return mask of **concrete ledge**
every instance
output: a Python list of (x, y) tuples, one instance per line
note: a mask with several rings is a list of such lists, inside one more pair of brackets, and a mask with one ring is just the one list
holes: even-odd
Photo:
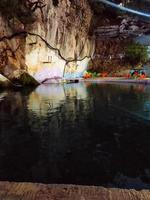
[(0, 182), (0, 200), (149, 200), (150, 198), (150, 191), (148, 190), (144, 190), (140, 191), (123, 189), (107, 189), (103, 187), (87, 186), (64, 185), (46, 185), (42, 184), (24, 183), (16, 183), (4, 182)]

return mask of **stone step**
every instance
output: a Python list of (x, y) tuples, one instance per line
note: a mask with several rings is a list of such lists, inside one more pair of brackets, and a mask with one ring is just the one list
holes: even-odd
[(145, 190), (137, 191), (133, 189), (130, 190), (126, 189), (108, 188), (92, 186), (88, 186), (68, 185), (47, 185), (35, 183), (16, 183), (4, 182), (0, 182), (0, 199), (5, 200), (149, 200), (150, 198), (150, 190)]

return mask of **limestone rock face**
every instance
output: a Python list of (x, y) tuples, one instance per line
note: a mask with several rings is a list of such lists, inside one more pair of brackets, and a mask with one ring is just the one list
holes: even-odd
[[(14, 33), (13, 31), (4, 17), (0, 16), (0, 73), (6, 77), (11, 80), (20, 76), (21, 73), (25, 70), (26, 70), (25, 60), (25, 56), (24, 52), (25, 48), (25, 38), (24, 36), (19, 34), (17, 35), (15, 31)], [(13, 34), (16, 34), (16, 35), (13, 36)]]
[[(20, 20), (15, 17), (11, 19), (6, 18), (6, 16), (0, 16), (0, 65), (0, 73), (12, 80), (18, 78), (25, 70), (38, 81), (42, 82), (47, 79), (57, 77), (80, 77), (86, 68), (91, 56), (93, 55), (94, 49), (94, 40), (89, 35), (89, 31), (91, 23), (92, 13), (87, 0), (76, 0), (78, 1), (70, 0), (42, 0), (42, 7), (37, 7), (32, 14), (34, 17), (34, 22), (25, 24)], [(30, 2), (36, 2), (31, 0), (30, 0)]]

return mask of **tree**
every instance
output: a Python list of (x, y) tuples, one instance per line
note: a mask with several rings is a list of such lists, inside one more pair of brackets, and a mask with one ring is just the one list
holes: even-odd
[(126, 61), (132, 65), (135, 65), (148, 61), (148, 54), (147, 47), (143, 45), (137, 43), (133, 43), (128, 46), (127, 47), (125, 50), (125, 57)]

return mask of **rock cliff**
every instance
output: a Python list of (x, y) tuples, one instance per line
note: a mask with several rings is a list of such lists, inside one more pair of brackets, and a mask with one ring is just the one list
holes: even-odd
[[(42, 0), (26, 0), (19, 8), (19, 13), (16, 6), (16, 15), (10, 15), (10, 10), (7, 15), (4, 11), (4, 9), (0, 9), (0, 73), (10, 80), (24, 83), (24, 78), (26, 83), (30, 83), (30, 78), (33, 77), (39, 82), (56, 77), (72, 77), (79, 77), (86, 68), (91, 56), (93, 55), (94, 49), (94, 41), (90, 35), (89, 37), (89, 32), (91, 24), (92, 12), (87, 0)], [(20, 0), (17, 5), (23, 3)], [(27, 75), (28, 73), (31, 77)]]

